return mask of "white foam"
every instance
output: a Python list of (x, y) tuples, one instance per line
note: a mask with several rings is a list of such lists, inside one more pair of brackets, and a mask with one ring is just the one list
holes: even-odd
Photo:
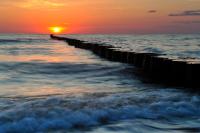
[[(200, 118), (200, 108), (196, 104), (200, 102), (200, 98), (197, 96), (193, 96), (191, 97), (181, 93), (177, 93), (167, 99), (160, 96), (158, 92), (156, 93), (148, 93), (144, 96), (141, 92), (135, 92), (133, 93), (124, 93), (105, 95), (100, 96), (96, 97), (94, 95), (90, 95), (79, 97), (70, 98), (66, 97), (55, 97), (26, 102), (17, 106), (0, 113), (0, 132), (35, 132), (39, 131), (62, 130), (60, 129), (66, 130), (76, 128), (88, 127), (100, 125), (106, 122), (135, 119), (139, 118), (152, 119), (172, 119), (184, 117), (195, 117)], [(177, 99), (180, 95), (184, 96), (184, 99)]]

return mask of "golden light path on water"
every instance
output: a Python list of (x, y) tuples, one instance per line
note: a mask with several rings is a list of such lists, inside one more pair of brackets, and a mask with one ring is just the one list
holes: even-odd
[[(41, 49), (48, 49), (50, 52), (50, 54), (44, 54), (46, 53), (40, 54), (41, 53), (35, 54), (31, 54), (21, 53), (20, 51), (16, 51), (15, 53), (7, 55), (0, 54), (0, 61), (5, 62), (12, 62), (10, 61), (19, 62), (38, 61), (51, 62), (57, 63), (62, 62), (77, 62), (82, 61), (87, 62), (91, 62), (93, 61), (84, 56), (82, 56), (80, 55), (85, 53), (78, 52), (80, 51), (72, 47), (67, 46), (67, 44), (63, 42), (58, 42), (58, 43), (46, 45), (21, 45), (19, 49)], [(12, 46), (7, 46), (7, 48), (12, 48)], [(32, 51), (33, 53), (36, 51)]]

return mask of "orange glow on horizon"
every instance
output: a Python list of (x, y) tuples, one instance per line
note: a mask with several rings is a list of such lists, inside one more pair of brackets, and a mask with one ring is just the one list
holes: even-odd
[(56, 26), (52, 27), (49, 27), (49, 30), (53, 33), (57, 33), (55, 34), (61, 33), (64, 29), (64, 27)]
[[(194, 14), (187, 14), (188, 9), (194, 11), (194, 13), (198, 13), (199, 6), (200, 4), (200, 0), (174, 0), (176, 1), (170, 0), (133, 0), (96, 0), (92, 1), (88, 0), (1, 0), (0, 12), (4, 13), (0, 16), (0, 33), (18, 33), (55, 34), (65, 33), (70, 34), (113, 34), (120, 33), (120, 34), (135, 33), (199, 33), (200, 29), (199, 22), (199, 16)], [(178, 13), (180, 14), (176, 16), (170, 16), (170, 14), (176, 14)], [(148, 12), (152, 10), (155, 12)], [(186, 13), (184, 16), (184, 11), (186, 11)]]

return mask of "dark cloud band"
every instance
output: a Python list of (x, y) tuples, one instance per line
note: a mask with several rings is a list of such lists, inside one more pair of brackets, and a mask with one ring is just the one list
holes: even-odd
[(200, 20), (196, 20), (192, 21), (176, 21), (173, 23), (186, 24), (200, 24)]
[(148, 13), (156, 13), (158, 11), (156, 10), (149, 10)]
[(180, 13), (172, 13), (168, 15), (170, 16), (200, 16), (200, 10), (186, 10), (188, 11), (184, 11)]

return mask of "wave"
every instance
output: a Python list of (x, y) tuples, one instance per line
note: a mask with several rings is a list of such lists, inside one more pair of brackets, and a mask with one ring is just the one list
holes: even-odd
[[(97, 126), (115, 121), (127, 120), (136, 119), (156, 119), (154, 120), (164, 119), (168, 120), (169, 119), (173, 120), (173, 119), (186, 117), (187, 118), (199, 118), (200, 114), (200, 107), (198, 106), (200, 102), (200, 96), (194, 96), (190, 97), (185, 94), (174, 92), (174, 95), (170, 90), (165, 90), (165, 93), (158, 92), (143, 94), (139, 92), (135, 93), (127, 93), (109, 94), (105, 93), (101, 94), (88, 94), (84, 96), (80, 97), (69, 97), (61, 96), (44, 99), (26, 101), (21, 104), (6, 110), (6, 111), (0, 113), (0, 132), (25, 132), (53, 131), (75, 129), (89, 128), (93, 126)], [(167, 96), (166, 93), (172, 94)], [(161, 96), (165, 94), (165, 97)]]
[(119, 75), (129, 74), (132, 70), (128, 69), (130, 68), (134, 68), (131, 66), (118, 64), (117, 62), (114, 66), (114, 64), (95, 64), (75, 63), (64, 63), (66, 62), (61, 63), (41, 62), (4, 62), (0, 63), (0, 71), (10, 71), (17, 72), (20, 74), (32, 74), (30, 75), (38, 74), (61, 75), (65, 75), (69, 76), (69, 74), (73, 74), (75, 75), (77, 74), (85, 76), (89, 76), (89, 74), (94, 76), (96, 75), (109, 76), (110, 74)]
[[(112, 88), (117, 87), (116, 89), (122, 87), (127, 88), (125, 87), (136, 86), (140, 83), (138, 78), (135, 78), (133, 74), (129, 74), (133, 71), (129, 66), (116, 63), (117, 64), (99, 64), (71, 63), (57, 63), (41, 62), (37, 61), (35, 62), (10, 62), (0, 63), (0, 71), (2, 71), (2, 78), (0, 82), (6, 84), (10, 85), (15, 84), (17, 89), (22, 87), (20, 86), (26, 85), (30, 89), (32, 84), (40, 86), (35, 89), (39, 91), (41, 86), (48, 88), (62, 88), (65, 90), (67, 90), (69, 86), (75, 86), (80, 87), (89, 86), (93, 88), (93, 91), (98, 88), (102, 88), (102, 92), (104, 90), (110, 91), (104, 87)], [(10, 89), (15, 92), (15, 87)], [(30, 88), (29, 86), (30, 83)]]
[(0, 43), (14, 43), (12, 44), (19, 43), (29, 43), (34, 42), (38, 43), (45, 42), (49, 41), (49, 39), (45, 39), (35, 38), (37, 39), (31, 38), (17, 38), (13, 39), (0, 39)]

